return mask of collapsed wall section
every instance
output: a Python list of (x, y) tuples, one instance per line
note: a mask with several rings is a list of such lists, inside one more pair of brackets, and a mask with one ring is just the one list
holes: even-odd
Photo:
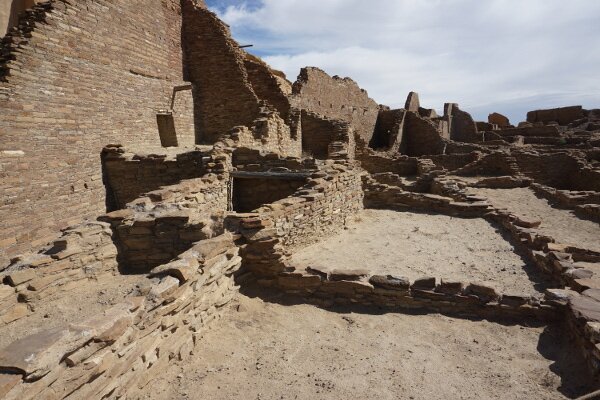
[[(54, 0), (38, 5), (2, 40), (0, 62), (0, 188), (2, 199), (0, 206), (0, 262), (29, 248), (46, 243), (58, 230), (105, 211), (105, 199), (99, 157), (100, 151), (107, 143), (116, 142), (131, 144), (160, 146), (155, 112), (168, 107), (173, 87), (183, 80), (180, 3), (176, 0), (153, 1), (131, 0), (83, 0), (79, 1)], [(180, 143), (194, 144), (191, 97), (181, 93), (176, 108)]]
[(297, 80), (293, 85), (293, 92), (290, 100), (293, 107), (315, 113), (330, 118), (347, 122), (357, 135), (361, 137), (364, 143), (370, 143), (374, 132), (379, 110), (378, 104), (368, 96), (367, 92), (359, 87), (354, 81), (348, 78), (331, 77), (319, 68), (302, 68)]
[(135, 154), (120, 145), (111, 145), (104, 148), (102, 152), (102, 160), (105, 185), (107, 189), (107, 207), (109, 211), (125, 208), (126, 204), (134, 200), (143, 194), (158, 189), (163, 186), (173, 185), (183, 180), (201, 177), (206, 173), (206, 162), (210, 160), (210, 153), (197, 150), (193, 150), (171, 154), (164, 152), (160, 154)]
[(246, 54), (232, 38), (228, 26), (219, 19), (214, 13), (192, 0), (183, 0), (183, 34), (185, 45), (187, 79), (193, 84), (195, 130), (198, 143), (213, 144), (219, 139), (220, 135), (228, 133), (230, 129), (236, 126), (250, 126), (259, 113), (259, 100), (250, 83), (244, 63)]

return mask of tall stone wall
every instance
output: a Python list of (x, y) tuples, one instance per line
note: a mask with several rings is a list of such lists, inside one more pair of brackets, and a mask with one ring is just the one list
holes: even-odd
[(331, 77), (323, 71), (317, 68), (303, 68), (297, 80), (293, 85), (293, 93), (291, 99), (292, 105), (297, 108), (310, 111), (330, 118), (344, 121), (350, 123), (351, 128), (362, 138), (364, 143), (370, 143), (374, 132), (379, 110), (378, 104), (368, 96), (367, 92), (359, 87), (355, 82), (348, 78)]
[[(58, 230), (105, 211), (105, 190), (102, 184), (100, 153), (105, 145), (112, 142), (160, 146), (155, 112), (169, 106), (172, 88), (183, 80), (180, 4), (178, 0), (147, 1), (139, 0), (54, 0), (39, 4), (1, 43), (0, 70), (0, 192), (2, 196), (0, 207), (0, 261), (28, 249), (46, 243)], [(194, 143), (190, 93), (179, 93), (176, 114), (181, 143)]]
[(226, 134), (235, 126), (250, 126), (260, 113), (259, 100), (250, 83), (248, 73), (244, 64), (246, 58), (245, 53), (232, 38), (228, 27), (212, 12), (191, 0), (184, 0), (183, 34), (185, 41), (187, 78), (193, 83), (194, 108), (197, 142), (208, 144), (216, 143), (221, 135)]

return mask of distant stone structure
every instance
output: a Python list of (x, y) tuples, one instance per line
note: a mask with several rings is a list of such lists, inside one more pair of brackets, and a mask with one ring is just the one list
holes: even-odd
[(510, 126), (510, 122), (508, 118), (505, 116), (499, 113), (490, 113), (488, 117), (488, 123), (496, 125), (501, 128), (505, 128)]
[[(471, 193), (470, 189), (528, 188), (586, 220), (600, 221), (600, 110), (586, 110), (579, 106), (533, 111), (516, 128), (502, 114), (491, 113), (487, 122), (477, 121), (455, 103), (445, 103), (443, 115), (422, 106), (417, 92), (409, 92), (404, 108), (392, 109), (375, 101), (351, 79), (332, 76), (315, 67), (302, 68), (295, 83), (243, 49), (232, 37), (228, 26), (200, 1), (186, 0), (49, 0), (28, 6), (1, 41), (0, 62), (0, 324), (0, 398), (137, 398), (152, 379), (176, 360), (184, 360), (193, 353), (208, 326), (225, 313), (240, 286), (251, 283), (312, 304), (378, 307), (390, 312), (434, 312), (472, 318), (506, 318), (524, 323), (561, 320), (595, 377), (600, 373), (599, 251), (581, 245), (564, 243), (538, 230), (543, 221), (520, 216)], [(455, 282), (428, 276), (413, 280), (358, 269), (327, 271), (317, 265), (302, 269), (290, 261), (292, 253), (340, 232), (365, 208), (445, 214), (458, 218), (483, 218), (503, 233), (526, 260), (552, 283), (538, 298), (524, 293), (502, 293), (482, 282)], [(128, 284), (108, 306), (89, 295), (96, 289)], [(75, 302), (80, 312), (66, 313), (60, 321), (45, 321), (43, 307), (60, 308)], [(168, 119), (171, 141), (159, 136), (160, 115)]]

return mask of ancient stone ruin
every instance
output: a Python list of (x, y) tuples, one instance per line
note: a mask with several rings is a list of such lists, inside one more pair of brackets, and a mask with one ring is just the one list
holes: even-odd
[[(228, 26), (198, 0), (82, 0), (12, 1), (0, 11), (2, 34), (0, 60), (0, 337), (0, 399), (95, 399), (188, 398), (199, 392), (210, 398), (232, 398), (237, 387), (237, 398), (257, 398), (248, 382), (265, 376), (233, 377), (210, 397), (211, 377), (206, 375), (184, 396), (174, 390), (185, 387), (185, 373), (217, 347), (227, 348), (228, 318), (249, 336), (252, 327), (235, 318), (236, 312), (259, 325), (269, 315), (252, 312), (248, 305), (265, 304), (310, 326), (312, 318), (344, 318), (349, 327), (335, 329), (340, 344), (353, 343), (363, 319), (386, 325), (395, 317), (425, 333), (428, 324), (464, 324), (487, 331), (468, 342), (470, 346), (496, 331), (505, 333), (504, 350), (478, 349), (453, 366), (466, 372), (447, 381), (446, 395), (410, 398), (496, 398), (545, 399), (574, 398), (598, 389), (600, 366), (600, 110), (576, 106), (528, 112), (526, 121), (515, 124), (499, 113), (491, 113), (487, 122), (476, 121), (455, 103), (443, 104), (443, 114), (422, 106), (417, 92), (409, 92), (404, 109), (392, 109), (375, 101), (350, 78), (340, 78), (313, 67), (303, 68), (294, 82), (242, 48), (232, 37)], [(369, 390), (387, 383), (382, 369), (372, 372), (367, 392), (296, 370), (294, 384), (284, 385), (285, 370), (253, 353), (253, 371), (268, 370), (282, 379), (269, 383), (270, 398), (308, 388), (305, 379), (314, 379), (302, 398), (364, 398)], [(426, 340), (425, 355), (453, 347), (462, 335), (447, 336), (427, 342), (426, 334), (389, 334), (392, 341)], [(500, 367), (482, 381), (468, 367), (476, 358)], [(422, 364), (390, 364), (392, 378), (402, 381)], [(495, 386), (503, 364), (511, 374), (506, 392)], [(452, 379), (463, 379), (472, 383), (469, 393), (454, 393)], [(526, 363), (512, 349), (531, 344), (534, 351)], [(390, 389), (386, 398), (409, 398), (411, 389)], [(303, 326), (284, 331), (289, 340), (301, 340)], [(335, 348), (335, 365), (343, 365), (344, 352), (366, 350)], [(383, 351), (355, 360), (390, 356), (394, 351)], [(315, 341), (328, 339), (324, 329), (311, 334)], [(277, 329), (263, 331), (261, 341), (277, 336)], [(421, 376), (436, 381), (452, 371)], [(168, 388), (163, 397), (156, 391), (162, 381)], [(169, 380), (169, 374), (180, 366), (184, 372)], [(226, 370), (206, 367), (205, 375)], [(546, 340), (551, 331), (560, 339)]]

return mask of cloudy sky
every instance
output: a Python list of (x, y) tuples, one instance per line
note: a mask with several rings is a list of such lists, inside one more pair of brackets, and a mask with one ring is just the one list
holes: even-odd
[(488, 113), (495, 111), (508, 115), (513, 122), (524, 121), (526, 110), (580, 104), (587, 108), (600, 108), (600, 0), (207, 0), (208, 5), (230, 25), (235, 39), (242, 44), (254, 44), (250, 52), (260, 56), (276, 69), (283, 70), (293, 82), (302, 66), (318, 66), (332, 75), (349, 76), (359, 83), (377, 102), (395, 107), (403, 106), (407, 92), (418, 91), (423, 106), (441, 111), (444, 102), (456, 102), (480, 120), (485, 120)]

